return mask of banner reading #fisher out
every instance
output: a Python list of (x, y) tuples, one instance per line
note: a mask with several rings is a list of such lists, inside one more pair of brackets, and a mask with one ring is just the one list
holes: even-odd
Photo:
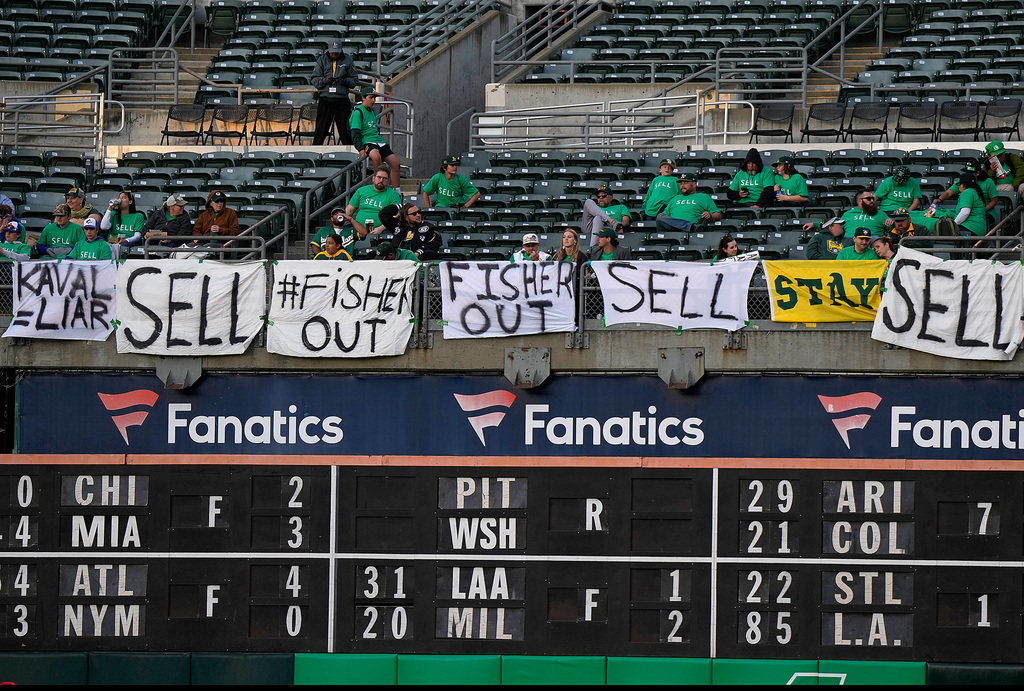
[(765, 261), (764, 265), (771, 298), (771, 320), (778, 322), (845, 322), (874, 320), (881, 297), (880, 286), (887, 264), (885, 260), (859, 261)]

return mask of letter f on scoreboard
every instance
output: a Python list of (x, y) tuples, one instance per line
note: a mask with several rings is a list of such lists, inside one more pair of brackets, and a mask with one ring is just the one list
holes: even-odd
[[(483, 394), (473, 395), (453, 394), (463, 412), (470, 412), (474, 413), (488, 408), (497, 407), (509, 408), (517, 397), (511, 392), (503, 390), (494, 390)], [(495, 411), (473, 416), (467, 418), (483, 446), (487, 446), (483, 430), (492, 427), (497, 427), (502, 421), (506, 413), (502, 411)]]

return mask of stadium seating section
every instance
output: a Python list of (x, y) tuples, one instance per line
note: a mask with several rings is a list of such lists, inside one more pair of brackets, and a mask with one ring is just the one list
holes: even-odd
[[(247, 0), (213, 0), (208, 10), (213, 26), (222, 26), (227, 39), (207, 70), (207, 80), (225, 84), (242, 84), (247, 88), (309, 88), (317, 57), (323, 55), (331, 39), (340, 39), (346, 52), (353, 57), (357, 70), (389, 77), (404, 66), (406, 54), (424, 55), (449, 40), (461, 25), (444, 22), (439, 0)], [(196, 103), (234, 104), (237, 96), (234, 90), (203, 84), (196, 94)], [(258, 92), (247, 97), (246, 103), (284, 102), (297, 106), (312, 100), (310, 93), (262, 94)], [(436, 17), (413, 35), (400, 31), (417, 20), (428, 18), (428, 14)], [(481, 3), (475, 10), (477, 17), (490, 7)], [(378, 65), (378, 40), (382, 58)]]
[(113, 49), (150, 45), (167, 9), (177, 6), (167, 0), (5, 0), (0, 18), (0, 80), (31, 80), (64, 81), (106, 63)]

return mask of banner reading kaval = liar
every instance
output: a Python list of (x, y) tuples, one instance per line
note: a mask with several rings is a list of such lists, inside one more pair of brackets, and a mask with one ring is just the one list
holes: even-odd
[(765, 261), (764, 265), (771, 299), (771, 320), (778, 322), (835, 322), (874, 321), (881, 298), (881, 282), (888, 263), (884, 260), (860, 261)]

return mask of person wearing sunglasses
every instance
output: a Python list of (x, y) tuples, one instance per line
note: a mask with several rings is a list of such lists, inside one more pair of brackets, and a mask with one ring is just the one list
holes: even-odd
[(392, 239), (393, 246), (397, 249), (407, 249), (414, 253), (418, 259), (423, 260), (437, 259), (439, 250), (443, 244), (442, 237), (433, 224), (423, 219), (422, 212), (417, 204), (411, 202), (402, 205), (398, 213), (398, 224)]
[[(845, 224), (845, 231), (846, 237), (854, 237), (852, 233), (855, 229), (863, 227), (867, 228), (873, 236), (882, 236), (894, 223), (885, 212), (881, 211), (878, 199), (873, 191), (865, 188), (857, 192), (855, 206), (844, 213), (841, 217)], [(814, 222), (804, 223), (803, 230), (807, 233), (815, 228)]]
[(586, 200), (583, 207), (581, 223), (581, 232), (589, 235), (591, 248), (597, 245), (597, 233), (604, 227), (609, 227), (617, 232), (623, 230), (629, 226), (631, 219), (630, 212), (626, 206), (615, 201), (611, 189), (606, 186), (602, 186), (597, 189), (596, 200), (592, 199)]

